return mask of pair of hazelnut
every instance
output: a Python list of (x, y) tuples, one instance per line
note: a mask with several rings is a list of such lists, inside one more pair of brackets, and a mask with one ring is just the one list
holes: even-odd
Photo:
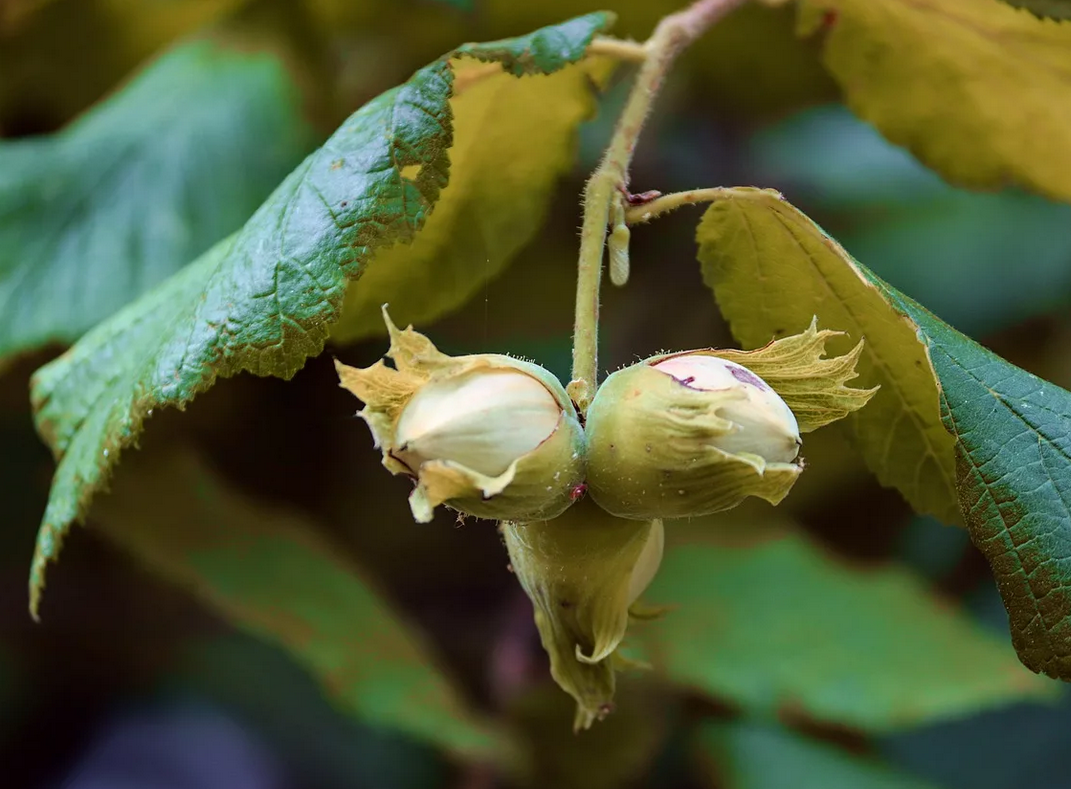
[(342, 385), (366, 403), (361, 412), (391, 473), (409, 475), (417, 482), (409, 501), (416, 521), (429, 522), (434, 507), (442, 503), (464, 514), (504, 521), (531, 522), (558, 517), (586, 491), (609, 514), (628, 519), (678, 518), (704, 515), (733, 507), (750, 494), (778, 503), (801, 471), (795, 460), (802, 441), (794, 413), (774, 389), (753, 372), (712, 349), (657, 356), (613, 373), (600, 387), (590, 407), (585, 427), (560, 382), (550, 372), (532, 363), (497, 354), (451, 357), (441, 353), (423, 334), (396, 328), (383, 310), (392, 342), (388, 354), (395, 368), (380, 362), (364, 370), (337, 364)]
[(841, 357), (825, 358), (825, 341), (839, 333), (810, 328), (753, 352), (702, 350), (655, 356), (611, 374), (596, 391), (584, 425), (561, 383), (541, 366), (495, 353), (450, 358), (414, 329), (398, 330), (384, 307), (393, 368), (381, 361), (363, 370), (336, 363), (342, 385), (366, 403), (362, 412), (388, 469), (416, 481), (409, 503), (416, 521), (427, 522), (440, 503), (465, 514), (497, 520), (515, 573), (535, 608), (535, 620), (556, 681), (577, 700), (576, 729), (586, 728), (612, 708), (616, 669), (633, 664), (618, 652), (630, 619), (651, 614), (636, 605), (661, 563), (664, 539), (663, 518), (695, 517), (729, 509), (751, 495), (779, 504), (800, 474), (800, 434), (841, 418), (865, 404), (875, 391), (846, 387), (844, 382), (854, 377), (862, 343)]

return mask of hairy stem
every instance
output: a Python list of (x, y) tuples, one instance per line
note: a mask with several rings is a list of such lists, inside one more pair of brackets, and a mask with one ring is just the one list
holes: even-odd
[(604, 36), (596, 36), (586, 50), (587, 54), (608, 56), (618, 60), (641, 63), (647, 59), (647, 51), (645, 45), (641, 43)]
[(744, 189), (729, 187), (710, 187), (662, 195), (641, 204), (628, 206), (625, 210), (625, 222), (629, 225), (642, 224), (685, 205), (713, 202), (727, 197), (746, 198), (753, 196), (754, 192)]
[(670, 68), (678, 55), (712, 25), (747, 0), (697, 0), (684, 10), (663, 19), (643, 47), (645, 57), (604, 157), (588, 181), (584, 194), (584, 214), (580, 243), (574, 335), (572, 380), (567, 389), (582, 414), (586, 411), (597, 385), (597, 358), (599, 297), (604, 253), (611, 211), (621, 217), (628, 186), (628, 173), (636, 143), (654, 101)]

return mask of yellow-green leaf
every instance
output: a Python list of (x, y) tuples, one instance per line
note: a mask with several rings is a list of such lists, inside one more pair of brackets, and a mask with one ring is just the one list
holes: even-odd
[[(988, 559), (1010, 618), (1012, 641), (1024, 665), (1054, 677), (1071, 680), (1071, 393), (1016, 367), (963, 335), (856, 262), (815, 224), (773, 193), (754, 190), (731, 190), (724, 204), (710, 209), (700, 230), (707, 278), (735, 329), (748, 334), (776, 332), (783, 322), (814, 313), (841, 329), (857, 324), (881, 329), (867, 336), (867, 347), (876, 353), (873, 373), (896, 385), (904, 403), (937, 392), (938, 416), (952, 443), (952, 455), (934, 455), (942, 473), (951, 461), (959, 508), (974, 543)], [(869, 460), (915, 503), (923, 468), (918, 456), (920, 431), (932, 427), (933, 410), (888, 412), (889, 422), (854, 421), (858, 442)], [(927, 371), (928, 381), (908, 373)], [(905, 419), (916, 427), (904, 431)]]
[(515, 254), (533, 238), (547, 215), (549, 195), (560, 177), (569, 172), (575, 161), (577, 127), (595, 111), (593, 82), (602, 82), (611, 64), (591, 58), (538, 79), (515, 80), (510, 74), (466, 58), (453, 61), (457, 82), (451, 104), (456, 142), (450, 153), (452, 177), (435, 210), (412, 244), (390, 247), (376, 254), (359, 284), (348, 289), (340, 321), (332, 330), (332, 338), (343, 342), (383, 333), (380, 306), (388, 302), (399, 325), (425, 324), (465, 303), (509, 264)]
[(881, 483), (899, 489), (914, 508), (950, 523), (961, 523), (956, 494), (954, 440), (942, 425), (938, 388), (925, 351), (917, 339), (914, 328), (889, 307), (882, 293), (863, 279), (843, 249), (818, 231), (810, 220), (772, 191), (738, 189), (727, 199), (713, 203), (703, 218), (697, 235), (704, 279), (712, 287), (735, 336), (747, 348), (761, 347), (771, 339), (802, 332), (817, 314), (819, 328), (848, 332), (848, 336), (830, 339), (829, 356), (847, 353), (861, 339), (865, 339), (854, 388), (882, 387), (866, 406), (844, 420), (854, 442)]
[(890, 141), (910, 148), (918, 158), (954, 183), (975, 188), (998, 188), (1013, 182), (1058, 200), (1071, 201), (1071, 26), (1039, 18), (995, 0), (801, 0), (799, 30), (805, 34), (824, 31), (824, 62), (842, 87), (847, 103), (859, 116), (875, 125)]
[(159, 576), (178, 584), (242, 629), (285, 650), (317, 679), (342, 710), (371, 723), (398, 729), (453, 751), (471, 756), (490, 755), (503, 746), (505, 741), (476, 717), (439, 669), (418, 635), (410, 630), (341, 551), (317, 534), (316, 526), (301, 516), (250, 499), (226, 486), (189, 449), (178, 449), (161, 456), (146, 455), (121, 475), (112, 495), (103, 498), (93, 520), (103, 533)]

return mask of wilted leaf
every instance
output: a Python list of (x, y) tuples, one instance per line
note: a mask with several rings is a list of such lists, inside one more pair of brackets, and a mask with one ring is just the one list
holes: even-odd
[(954, 439), (941, 425), (938, 386), (912, 327), (895, 313), (876, 289), (865, 286), (843, 252), (804, 216), (775, 193), (738, 189), (736, 197), (714, 203), (702, 219), (697, 236), (705, 281), (712, 287), (736, 338), (747, 348), (761, 347), (772, 338), (800, 332), (817, 316), (819, 328), (846, 331), (849, 336), (830, 340), (829, 355), (846, 354), (859, 339), (866, 339), (853, 386), (860, 388), (882, 387), (866, 407), (846, 418), (853, 440), (882, 484), (898, 488), (914, 508), (952, 523), (960, 522), (955, 487)]
[(1061, 20), (1071, 20), (1071, 0), (1002, 0), (1013, 6), (1026, 9), (1037, 16), (1043, 18)]
[(1071, 41), (1071, 26), (1040, 20), (1025, 12), (993, 0), (802, 0), (799, 27), (804, 35), (824, 30), (824, 62), (841, 85), (850, 108), (894, 142), (908, 147), (925, 163), (953, 182), (975, 188), (996, 188), (1015, 183), (1059, 200), (1071, 201)]
[[(36, 612), (46, 564), (57, 555), (62, 537), (71, 523), (84, 515), (92, 497), (104, 484), (122, 449), (134, 443), (145, 419), (155, 407), (181, 407), (217, 380), (243, 371), (289, 378), (309, 356), (321, 351), (330, 326), (339, 316), (348, 281), (359, 276), (375, 250), (414, 238), (447, 182), (453, 133), (449, 101), (455, 75), (447, 56), (419, 70), (408, 82), (377, 97), (351, 116), (320, 149), (308, 157), (276, 190), (239, 232), (225, 239), (166, 282), (91, 331), (67, 353), (35, 374), (32, 394), (39, 431), (53, 449), (59, 463), (40, 532), (31, 575), (31, 609)], [(496, 41), (492, 50), (513, 57), (531, 47), (533, 59), (562, 67), (581, 58), (591, 37), (611, 21), (607, 14), (592, 14), (562, 25), (570, 33), (553, 58), (538, 51), (546, 33), (518, 39), (510, 48)]]
[[(884, 387), (853, 424), (864, 455), (919, 509), (917, 480), (904, 472), (921, 469), (919, 435), (933, 436), (937, 418), (950, 440), (928, 444), (929, 462), (944, 475), (951, 469), (960, 508), (975, 544), (988, 558), (1010, 618), (1013, 642), (1022, 660), (1030, 669), (1071, 681), (1071, 393), (1017, 368), (959, 333), (858, 264), (820, 228), (773, 193), (742, 189), (737, 196), (711, 208), (700, 229), (704, 272), (736, 334), (747, 343), (786, 324), (790, 330), (817, 313), (820, 323), (834, 329), (865, 330), (868, 350), (876, 362), (869, 374)], [(904, 402), (915, 401), (926, 406), (903, 413), (884, 401), (886, 423), (865, 421), (890, 383), (899, 390)], [(912, 429), (901, 428), (906, 418)]]
[(399, 325), (423, 325), (466, 302), (489, 280), (496, 276), (533, 237), (543, 224), (554, 185), (574, 164), (577, 128), (595, 109), (592, 81), (601, 81), (609, 64), (590, 59), (539, 79), (516, 80), (504, 72), (482, 77), (488, 67), (466, 59), (454, 62), (459, 87), (469, 83), (451, 99), (456, 141), (450, 153), (452, 177), (432, 215), (412, 244), (382, 250), (371, 262), (359, 285), (348, 290), (340, 321), (331, 330), (332, 339), (343, 342), (384, 332), (380, 306), (386, 302)]
[(716, 785), (730, 789), (861, 789), (926, 789), (932, 785), (921, 780), (895, 771), (876, 760), (855, 755), (829, 744), (811, 740), (782, 727), (745, 722), (709, 723), (702, 726), (699, 736), (700, 751), (714, 776), (721, 779)]
[(51, 342), (71, 343), (89, 328), (170, 275), (240, 225), (311, 146), (311, 134), (301, 117), (297, 92), (284, 68), (270, 56), (232, 53), (204, 41), (179, 47), (156, 61), (126, 87), (57, 135), (0, 143), (0, 358)]
[(1048, 697), (1056, 688), (1022, 669), (1007, 646), (949, 605), (933, 597), (920, 580), (901, 568), (855, 569), (837, 562), (795, 533), (769, 530), (755, 537), (755, 523), (733, 527), (715, 520), (703, 523), (710, 535), (700, 543), (677, 545), (667, 551), (661, 569), (644, 599), (675, 608), (642, 635), (653, 661), (672, 681), (733, 702), (751, 713), (772, 716), (780, 712), (799, 711), (813, 718), (872, 731), (891, 731), (934, 719), (954, 717), (1023, 699)]
[(437, 670), (426, 648), (361, 576), (361, 572), (318, 535), (314, 526), (299, 516), (249, 499), (225, 486), (188, 450), (177, 450), (159, 460), (149, 455), (120, 477), (113, 494), (102, 500), (93, 521), (107, 536), (157, 574), (181, 586), (243, 630), (284, 648), (318, 680), (335, 703), (352, 715), (375, 724), (399, 729), (454, 751), (487, 755), (503, 742), (472, 715), (444, 676)]

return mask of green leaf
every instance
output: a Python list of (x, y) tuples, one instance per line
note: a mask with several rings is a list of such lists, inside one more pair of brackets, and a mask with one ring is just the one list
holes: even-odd
[(468, 43), (455, 48), (455, 55), (473, 57), (480, 61), (501, 63), (502, 69), (516, 76), (551, 73), (562, 68), (564, 64), (577, 59), (577, 53), (582, 53), (596, 33), (606, 28), (608, 24), (608, 17), (604, 11), (577, 17), (559, 24), (544, 27), (527, 36), (477, 44)]
[(385, 333), (379, 306), (387, 302), (398, 325), (423, 325), (464, 304), (508, 265), (516, 253), (526, 246), (544, 223), (552, 190), (560, 177), (568, 173), (574, 163), (578, 125), (595, 111), (592, 81), (602, 81), (610, 63), (589, 59), (540, 79), (517, 80), (504, 72), (484, 77), (487, 67), (467, 59), (453, 63), (459, 85), (470, 83), (464, 90), (456, 89), (452, 102), (456, 142), (450, 152), (452, 177), (432, 215), (412, 244), (384, 249), (370, 263), (359, 284), (347, 291), (342, 317), (330, 332), (333, 340), (343, 342)]
[(114, 493), (102, 499), (93, 521), (109, 538), (156, 574), (179, 585), (246, 632), (283, 648), (316, 678), (336, 704), (353, 716), (381, 726), (394, 728), (467, 756), (489, 756), (504, 745), (503, 739), (474, 717), (433, 661), (425, 645), (379, 597), (340, 551), (318, 536), (314, 526), (297, 515), (249, 499), (221, 483), (190, 450), (177, 449), (162, 457), (148, 455), (118, 478)]
[(772, 717), (796, 709), (815, 719), (877, 732), (896, 730), (932, 720), (959, 716), (1025, 699), (1051, 696), (1055, 686), (1024, 671), (1004, 642), (986, 632), (959, 611), (933, 597), (920, 580), (906, 570), (891, 566), (866, 570), (843, 565), (794, 533), (750, 523), (731, 526), (724, 519), (701, 522), (707, 536), (697, 543), (677, 545), (667, 551), (659, 573), (644, 599), (674, 608), (642, 636), (646, 650), (671, 681), (729, 700), (753, 714)]
[(298, 93), (284, 68), (271, 56), (230, 52), (206, 41), (182, 45), (157, 60), (123, 89), (57, 135), (0, 143), (0, 358), (54, 342), (71, 343), (86, 330), (173, 273), (244, 222), (277, 183), (311, 147), (311, 133), (301, 118)]
[[(958, 504), (973, 541), (990, 563), (1011, 621), (1012, 642), (1025, 666), (1051, 676), (1071, 681), (1071, 394), (1010, 364), (959, 333), (861, 266), (809, 219), (773, 193), (740, 189), (735, 197), (709, 209), (699, 231), (705, 276), (738, 337), (749, 343), (787, 324), (790, 330), (816, 315), (824, 328), (864, 332), (873, 365), (864, 376), (867, 383), (881, 383), (883, 389), (861, 414), (879, 405), (886, 422), (856, 420), (856, 436), (867, 459), (919, 509), (920, 478), (909, 473), (934, 474), (917, 461), (920, 435), (930, 436), (939, 424), (948, 437), (931, 456), (929, 468), (953, 473)], [(901, 403), (920, 403), (925, 409), (892, 408)]]
[[(331, 324), (338, 319), (348, 281), (357, 278), (377, 249), (414, 239), (449, 178), (448, 150), (453, 143), (450, 101), (454, 73), (447, 56), (419, 70), (408, 82), (377, 97), (352, 115), (320, 149), (308, 157), (276, 190), (239, 232), (224, 240), (173, 277), (90, 332), (66, 354), (34, 374), (32, 394), (38, 429), (59, 459), (31, 570), (31, 611), (37, 612), (46, 563), (57, 556), (62, 538), (72, 522), (84, 516), (94, 494), (104, 485), (122, 449), (133, 444), (154, 407), (182, 407), (218, 379), (247, 371), (259, 375), (292, 376), (309, 356), (321, 352)], [(560, 68), (583, 57), (586, 41), (572, 28), (571, 47), (560, 51), (556, 60), (539, 55), (542, 32), (518, 39), (510, 48), (496, 42), (493, 49), (521, 62), (517, 53), (531, 49), (543, 65)], [(582, 16), (588, 39), (611, 22), (607, 13)]]
[(721, 779), (716, 785), (730, 789), (781, 789), (792, 786), (796, 789), (924, 789), (933, 786), (921, 780), (895, 771), (878, 761), (855, 755), (829, 744), (811, 740), (782, 727), (751, 722), (707, 723), (700, 728), (699, 745), (714, 776)]
[(732, 198), (714, 203), (702, 218), (697, 237), (705, 282), (712, 288), (736, 338), (748, 349), (763, 346), (772, 338), (802, 332), (817, 314), (820, 328), (847, 332), (849, 336), (830, 341), (829, 356), (845, 354), (861, 338), (866, 339), (854, 388), (882, 387), (866, 407), (845, 419), (851, 438), (882, 485), (898, 488), (917, 511), (929, 513), (949, 523), (960, 522), (955, 486), (954, 440), (941, 424), (938, 386), (912, 327), (891, 310), (880, 291), (863, 283), (854, 263), (806, 217), (773, 192), (738, 189)]
[(1002, 0), (1010, 5), (1027, 10), (1040, 18), (1059, 20), (1071, 20), (1071, 0)]
[(1012, 365), (949, 327), (915, 302), (888, 288), (889, 301), (917, 326), (919, 339), (926, 347), (942, 391), (942, 421), (956, 440), (957, 483), (962, 509), (974, 544), (984, 553), (991, 566), (1009, 615), (1013, 643), (1023, 663), (1033, 670), (1071, 681), (1071, 393)]
[(1028, 13), (992, 0), (801, 0), (798, 30), (807, 35), (823, 29), (824, 62), (842, 87), (849, 106), (893, 142), (908, 147), (919, 159), (954, 183), (975, 188), (999, 188), (1012, 182), (1058, 200), (1071, 200), (1071, 26), (1036, 19)]

